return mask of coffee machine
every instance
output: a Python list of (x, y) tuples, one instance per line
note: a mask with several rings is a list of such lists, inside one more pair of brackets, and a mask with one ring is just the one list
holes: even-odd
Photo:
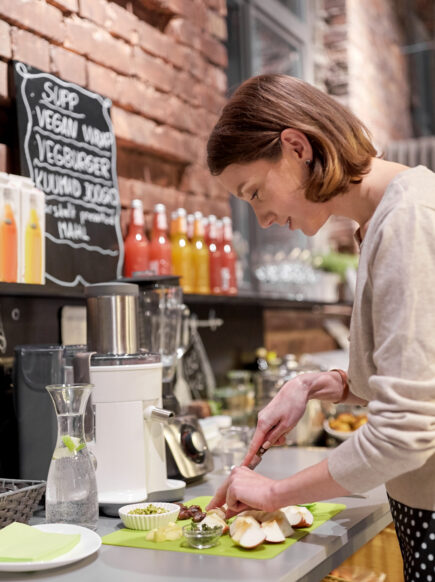
[(87, 352), (77, 352), (73, 360), (74, 382), (90, 381), (94, 386), (92, 394), (92, 407), (87, 414), (93, 415), (95, 423), (94, 430), (95, 440), (88, 445), (96, 458), (97, 466), (96, 470), (99, 504), (104, 513), (113, 515), (121, 505), (144, 501), (173, 501), (184, 497), (185, 482), (167, 478), (164, 426), (174, 414), (162, 407), (162, 366), (160, 354), (141, 353), (138, 346), (137, 309), (139, 290), (137, 285), (120, 282), (90, 284), (85, 289), (87, 308)]
[(183, 303), (183, 293), (177, 276), (139, 275), (135, 278), (123, 280), (136, 283), (139, 287), (139, 317), (138, 324), (140, 349), (148, 353), (159, 353), (162, 361), (162, 387), (164, 408), (174, 412), (174, 416), (164, 423), (163, 428), (166, 444), (166, 455), (168, 476), (190, 482), (201, 478), (213, 469), (213, 460), (197, 418), (191, 415), (181, 414), (180, 407), (174, 392), (174, 376), (177, 363), (189, 345), (189, 311)]

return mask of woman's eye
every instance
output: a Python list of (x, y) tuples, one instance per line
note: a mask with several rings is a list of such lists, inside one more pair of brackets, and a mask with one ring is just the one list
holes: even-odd
[(258, 190), (255, 190), (251, 196), (250, 200), (258, 199)]

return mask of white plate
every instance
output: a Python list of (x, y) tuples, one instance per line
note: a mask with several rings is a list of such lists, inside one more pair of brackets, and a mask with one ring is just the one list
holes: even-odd
[(46, 561), (18, 562), (0, 562), (0, 571), (32, 571), (50, 569), (60, 567), (80, 560), (96, 552), (100, 547), (102, 542), (100, 536), (96, 533), (87, 528), (75, 525), (67, 524), (56, 523), (52, 524), (44, 524), (32, 526), (37, 529), (48, 533), (79, 534), (81, 537), (79, 543), (70, 551), (56, 558)]
[(332, 436), (337, 439), (343, 441), (349, 438), (355, 431), (346, 432), (344, 431), (339, 431), (332, 429), (329, 425), (329, 424), (328, 420), (324, 420), (323, 427), (326, 432), (331, 436)]

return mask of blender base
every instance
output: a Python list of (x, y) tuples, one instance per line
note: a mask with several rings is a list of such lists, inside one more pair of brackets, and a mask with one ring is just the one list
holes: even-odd
[(148, 496), (147, 501), (156, 501), (167, 502), (178, 501), (184, 498), (184, 496), (186, 485), (185, 481), (173, 479), (167, 479), (167, 483), (168, 489), (163, 490), (159, 491), (150, 492)]
[[(128, 504), (147, 502), (170, 502), (182, 500), (184, 496), (186, 484), (183, 480), (167, 479), (166, 482), (167, 488), (159, 491), (153, 491), (143, 498), (129, 501)], [(104, 501), (106, 502), (99, 502), (99, 509), (101, 514), (111, 517), (119, 517), (119, 509), (127, 504), (126, 501), (120, 503)]]

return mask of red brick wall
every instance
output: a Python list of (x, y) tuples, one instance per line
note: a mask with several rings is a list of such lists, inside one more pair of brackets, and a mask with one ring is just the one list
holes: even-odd
[[(147, 216), (156, 202), (166, 203), (169, 212), (179, 206), (222, 216), (230, 213), (228, 196), (209, 175), (205, 163), (205, 149), (207, 137), (225, 100), (227, 55), (224, 43), (226, 39), (226, 0), (48, 0), (0, 0), (0, 107), (8, 112), (12, 89), (8, 86), (7, 63), (12, 59), (19, 60), (87, 88), (110, 98), (113, 102), (112, 117), (118, 148), (118, 174), (124, 222), (128, 205), (133, 197), (142, 198)], [(0, 163), (4, 166), (9, 153), (6, 147), (0, 144)]]
[(400, 49), (404, 43), (401, 24), (398, 19), (398, 11), (393, 0), (317, 0), (320, 8), (317, 39), (318, 45), (325, 50), (316, 50), (317, 64), (317, 84), (346, 105), (363, 120), (371, 132), (378, 147), (381, 151), (389, 141), (411, 137), (412, 131), (410, 104), (409, 82), (405, 58)]

